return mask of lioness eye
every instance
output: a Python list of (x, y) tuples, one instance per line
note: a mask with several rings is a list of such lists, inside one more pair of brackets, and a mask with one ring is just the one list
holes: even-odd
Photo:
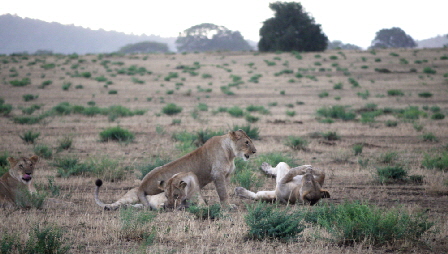
[(246, 142), (246, 145), (249, 145), (249, 141), (246, 140), (245, 144)]

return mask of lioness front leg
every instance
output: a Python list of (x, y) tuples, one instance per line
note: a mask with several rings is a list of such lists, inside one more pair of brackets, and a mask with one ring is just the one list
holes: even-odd
[(227, 190), (226, 185), (226, 179), (224, 175), (220, 174), (218, 177), (217, 175), (213, 181), (219, 197), (220, 198), (220, 202), (222, 206), (227, 206), (232, 209), (233, 208), (235, 208), (235, 205), (229, 203)]

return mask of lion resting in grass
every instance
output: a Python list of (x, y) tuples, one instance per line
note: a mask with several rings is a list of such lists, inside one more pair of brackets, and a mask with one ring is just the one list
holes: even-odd
[(269, 175), (276, 177), (276, 187), (275, 191), (260, 191), (256, 193), (250, 191), (242, 187), (235, 188), (235, 194), (241, 197), (255, 200), (272, 201), (276, 200), (282, 203), (289, 203), (293, 204), (298, 203), (314, 205), (322, 198), (330, 198), (329, 192), (321, 187), (324, 183), (325, 177), (325, 172), (313, 169), (310, 165), (299, 166), (291, 169), (286, 163), (282, 162), (280, 163), (274, 168), (266, 162), (264, 162), (261, 167), (262, 171)]
[[(163, 192), (156, 195), (147, 195), (147, 197), (150, 207), (158, 209), (165, 208), (179, 208), (188, 207), (188, 202), (195, 201), (200, 205), (204, 205), (205, 202), (200, 192), (199, 182), (195, 174), (191, 172), (183, 172), (174, 175), (166, 181), (159, 181), (159, 187)], [(105, 204), (99, 200), (99, 189), (102, 185), (102, 182), (99, 178), (96, 182), (96, 186), (94, 194), (95, 200), (97, 204), (107, 210), (112, 209), (116, 209), (122, 206), (130, 206), (138, 208), (142, 208), (143, 204), (136, 204), (139, 200), (137, 196), (138, 187), (134, 188), (129, 191), (118, 201), (112, 204)]]
[(235, 170), (234, 160), (237, 156), (247, 160), (257, 151), (252, 141), (242, 129), (237, 131), (233, 131), (221, 136), (215, 136), (209, 139), (205, 144), (194, 151), (180, 158), (165, 165), (156, 168), (149, 172), (143, 179), (140, 185), (136, 188), (132, 189), (119, 200), (112, 204), (107, 204), (99, 205), (107, 209), (115, 209), (121, 205), (129, 204), (130, 203), (138, 198), (145, 207), (149, 207), (153, 209), (158, 209), (151, 204), (147, 197), (149, 195), (158, 195), (163, 191), (159, 185), (161, 181), (166, 181), (175, 174), (190, 171), (196, 175), (198, 180), (200, 189), (212, 181), (215, 186), (222, 205), (228, 206), (232, 206), (228, 200), (227, 186), (230, 175)]
[(10, 165), (9, 171), (4, 174), (0, 179), (0, 207), (11, 207), (15, 206), (19, 198), (26, 196), (23, 194), (32, 193), (36, 193), (36, 190), (32, 184), (32, 177), (34, 172), (35, 166), (39, 159), (38, 156), (35, 155), (29, 158), (23, 157), (17, 159), (10, 157), (7, 159)]

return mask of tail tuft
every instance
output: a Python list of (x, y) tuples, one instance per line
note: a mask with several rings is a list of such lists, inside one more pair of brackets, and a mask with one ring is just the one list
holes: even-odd
[(101, 179), (97, 179), (95, 182), (95, 184), (97, 187), (101, 187), (103, 183)]

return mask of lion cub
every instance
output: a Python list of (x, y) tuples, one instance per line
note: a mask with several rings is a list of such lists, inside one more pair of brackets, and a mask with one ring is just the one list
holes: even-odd
[(24, 192), (36, 193), (36, 190), (32, 184), (32, 177), (34, 172), (35, 166), (39, 159), (38, 156), (35, 155), (29, 158), (23, 157), (17, 159), (10, 157), (7, 159), (10, 165), (9, 171), (4, 174), (0, 179), (0, 207), (11, 207), (15, 205), (18, 197)]
[[(166, 181), (158, 181), (158, 187), (164, 192), (154, 195), (147, 195), (146, 197), (151, 209), (155, 210), (163, 208), (177, 208), (188, 207), (188, 201), (197, 199), (197, 204), (202, 205), (206, 203), (201, 196), (199, 182), (196, 175), (192, 172), (182, 172), (174, 175)], [(102, 185), (102, 181), (99, 178), (96, 182), (96, 186), (94, 196), (96, 203), (105, 210), (115, 210), (122, 206), (131, 206), (137, 208), (143, 208), (143, 204), (136, 204), (139, 200), (137, 194), (138, 186), (128, 191), (124, 196), (114, 203), (110, 204), (104, 204), (99, 198), (99, 190)]]
[(261, 168), (267, 175), (276, 176), (276, 191), (260, 191), (256, 193), (250, 191), (242, 187), (235, 188), (235, 192), (239, 197), (257, 200), (272, 201), (276, 200), (282, 203), (289, 203), (294, 204), (299, 202), (303, 204), (308, 204), (313, 205), (318, 202), (321, 198), (330, 198), (329, 192), (321, 187), (324, 183), (325, 177), (325, 173), (314, 169), (309, 165), (300, 166), (292, 169), (284, 162), (279, 163), (275, 168), (271, 167), (268, 163), (264, 162), (261, 167)]

